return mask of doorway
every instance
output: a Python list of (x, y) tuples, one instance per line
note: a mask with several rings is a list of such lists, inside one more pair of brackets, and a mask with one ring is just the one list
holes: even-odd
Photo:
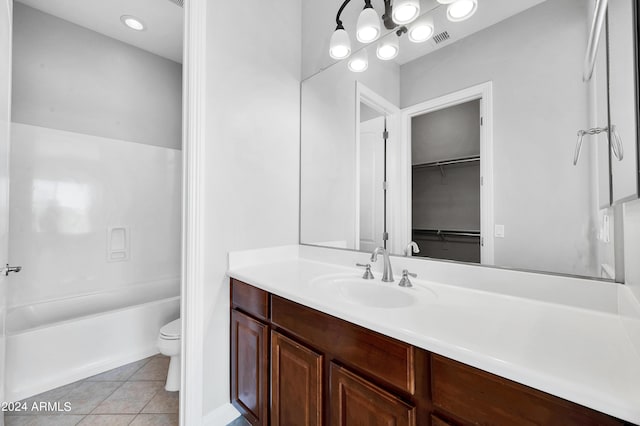
[(492, 123), (492, 83), (488, 82), (405, 108), (402, 112), (402, 142), (396, 153), (399, 159), (401, 190), (394, 202), (401, 206), (401, 210), (393, 226), (399, 228), (402, 238), (398, 238), (399, 250), (413, 240), (419, 243), (422, 256), (440, 259), (455, 260), (492, 265), (494, 260), (493, 172)]

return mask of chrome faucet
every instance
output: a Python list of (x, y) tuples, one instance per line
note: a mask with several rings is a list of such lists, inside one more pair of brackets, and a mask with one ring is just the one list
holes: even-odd
[(412, 254), (416, 253), (416, 254), (420, 252), (419, 248), (416, 242), (415, 241), (411, 241), (407, 246), (404, 251), (404, 255), (407, 257), (411, 256)]
[(371, 262), (377, 262), (377, 255), (381, 253), (384, 259), (384, 267), (382, 279), (383, 282), (394, 282), (393, 275), (391, 264), (388, 251), (382, 247), (377, 247), (373, 252), (371, 256)]

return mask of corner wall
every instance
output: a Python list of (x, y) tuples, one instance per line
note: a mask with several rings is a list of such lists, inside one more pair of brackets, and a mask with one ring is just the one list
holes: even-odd
[[(228, 251), (298, 243), (299, 177), (300, 72), (301, 62), (301, 0), (287, 0), (275, 1), (251, 0), (246, 2), (217, 2), (215, 7), (208, 7), (206, 101), (206, 193), (204, 223), (206, 263), (203, 301), (204, 317), (203, 415), (229, 402), (229, 280), (226, 275)], [(224, 17), (244, 16), (242, 26)]]

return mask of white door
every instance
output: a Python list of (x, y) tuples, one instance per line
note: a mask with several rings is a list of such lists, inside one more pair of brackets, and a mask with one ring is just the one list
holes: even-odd
[[(9, 262), (8, 247), (9, 221), (9, 146), (11, 91), (11, 49), (12, 5), (11, 0), (2, 0), (0, 14), (0, 401), (4, 401), (5, 365), (5, 349), (6, 339), (5, 332), (7, 280), (4, 271), (4, 265)], [(4, 425), (4, 419), (0, 412), (0, 425)]]
[(383, 137), (384, 125), (384, 116), (361, 123), (360, 130), (360, 243), (359, 250), (370, 252), (377, 247), (383, 246), (384, 218), (384, 191), (383, 187), (384, 179), (384, 141)]

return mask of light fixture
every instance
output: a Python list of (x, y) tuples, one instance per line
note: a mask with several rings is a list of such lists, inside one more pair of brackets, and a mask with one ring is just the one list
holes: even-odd
[(368, 67), (368, 56), (367, 49), (363, 48), (358, 52), (349, 60), (348, 65), (349, 70), (353, 72), (361, 72), (365, 71)]
[(465, 20), (469, 18), (476, 12), (477, 8), (477, 0), (456, 0), (447, 7), (446, 15), (448, 20), (454, 22), (459, 22)]
[(145, 30), (145, 26), (142, 21), (138, 18), (134, 16), (128, 15), (123, 15), (120, 19), (123, 24), (129, 28), (137, 31), (141, 31)]
[(357, 22), (356, 39), (362, 43), (369, 43), (374, 41), (380, 37), (380, 19), (371, 4), (371, 0), (365, 0), (365, 6), (358, 18)]
[(393, 4), (392, 13), (392, 17), (394, 22), (399, 25), (405, 25), (412, 22), (419, 16), (420, 12), (420, 0), (395, 0)]
[[(362, 43), (370, 43), (380, 38), (382, 34), (381, 20), (385, 29), (391, 31), (377, 44), (376, 55), (380, 60), (390, 60), (398, 56), (400, 47), (399, 39), (407, 32), (410, 42), (421, 43), (433, 38), (435, 31), (433, 16), (426, 14), (420, 18), (420, 0), (384, 0), (384, 13), (380, 18), (372, 4), (371, 0), (364, 0), (364, 7), (358, 17), (356, 29), (356, 39)], [(343, 0), (336, 16), (336, 27), (331, 37), (329, 51), (331, 58), (341, 60), (350, 57), (352, 52), (350, 38), (340, 18), (345, 8), (352, 0)], [(455, 22), (462, 21), (469, 18), (476, 12), (478, 5), (478, 0), (436, 0), (441, 5), (447, 5), (446, 15), (448, 20)], [(368, 67), (368, 55), (366, 49), (362, 49), (348, 61), (348, 68), (354, 72), (364, 72)], [(122, 16), (123, 22), (130, 25), (124, 21), (128, 16)], [(437, 7), (431, 9), (428, 13), (433, 12)], [(140, 26), (144, 28), (141, 22), (137, 20)]]
[(424, 42), (428, 40), (433, 36), (435, 31), (432, 16), (425, 15), (419, 19), (411, 25), (408, 31), (408, 36), (409, 40), (415, 43), (420, 43)]
[(382, 60), (389, 60), (393, 59), (398, 56), (399, 50), (399, 38), (394, 34), (392, 34), (380, 41), (377, 47), (377, 57)]
[(351, 53), (351, 44), (350, 39), (348, 34), (340, 24), (333, 33), (331, 37), (330, 44), (330, 56), (335, 59), (339, 60), (347, 58)]

